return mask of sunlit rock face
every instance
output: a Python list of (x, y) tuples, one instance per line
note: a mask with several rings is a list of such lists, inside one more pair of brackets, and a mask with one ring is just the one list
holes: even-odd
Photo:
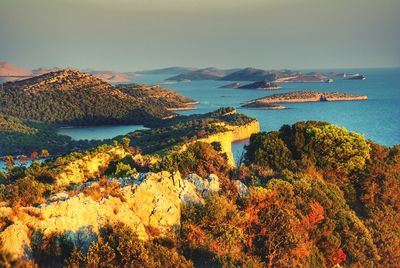
[[(13, 257), (30, 256), (30, 242), (33, 234), (40, 233), (42, 239), (60, 234), (67, 235), (71, 241), (89, 244), (96, 238), (100, 228), (106, 224), (123, 223), (136, 232), (139, 238), (145, 240), (150, 238), (151, 234), (147, 231), (149, 227), (157, 229), (162, 235), (180, 228), (181, 206), (193, 203), (200, 204), (204, 202), (203, 198), (209, 194), (218, 192), (220, 187), (218, 177), (212, 174), (208, 178), (204, 179), (194, 174), (183, 180), (179, 172), (173, 174), (164, 171), (157, 173), (143, 173), (129, 179), (124, 178), (121, 182), (118, 194), (108, 194), (97, 200), (82, 190), (77, 194), (72, 196), (65, 192), (53, 195), (46, 202), (37, 207), (28, 207), (14, 208), (6, 207), (0, 208), (0, 216), (8, 219), (8, 225), (3, 227), (0, 237), (4, 251), (11, 253)], [(100, 187), (100, 193), (104, 190)]]
[[(203, 142), (210, 143), (216, 142), (221, 145), (221, 152), (227, 154), (228, 164), (234, 167), (235, 163), (232, 150), (232, 143), (249, 139), (251, 135), (260, 132), (260, 126), (258, 120), (251, 121), (252, 122), (238, 126), (234, 126), (225, 124), (220, 124), (227, 128), (227, 131), (223, 132), (216, 133), (208, 136), (208, 137), (196, 140), (196, 142)], [(181, 147), (181, 151), (184, 151), (191, 144), (187, 144)], [(236, 111), (232, 112), (236, 114)]]

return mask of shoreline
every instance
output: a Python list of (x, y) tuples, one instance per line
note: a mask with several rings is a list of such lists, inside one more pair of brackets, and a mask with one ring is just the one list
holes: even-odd
[(243, 109), (254, 110), (285, 110), (290, 108), (284, 106), (268, 107), (248, 107), (242, 106), (239, 108)]

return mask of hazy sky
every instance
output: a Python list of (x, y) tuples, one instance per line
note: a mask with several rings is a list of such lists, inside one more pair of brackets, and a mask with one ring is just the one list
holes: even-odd
[(128, 71), (158, 67), (174, 66), (219, 67), (227, 68), (252, 66), (262, 68), (315, 68), (400, 66), (400, 0), (157, 0), (0, 0), (0, 58), (20, 67), (28, 68), (60, 66)]

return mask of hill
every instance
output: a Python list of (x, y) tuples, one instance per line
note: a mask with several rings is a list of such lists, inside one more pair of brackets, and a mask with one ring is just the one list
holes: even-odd
[(260, 82), (256, 82), (238, 87), (240, 89), (249, 89), (266, 90), (276, 90), (281, 89), (281, 87), (274, 83), (270, 82), (262, 81), (258, 81)]
[(166, 79), (167, 80), (174, 81), (195, 80), (215, 80), (224, 76), (225, 75), (225, 71), (216, 68), (211, 67), (189, 72), (177, 75)]
[(3, 81), (10, 81), (22, 78), (31, 76), (32, 75), (32, 71), (16, 67), (7, 62), (3, 61), (0, 61), (0, 82)]
[[(174, 116), (174, 114), (167, 110), (163, 103), (154, 99), (153, 95), (147, 97), (138, 98), (123, 92), (116, 87), (105, 82), (91, 75), (74, 70), (68, 69), (49, 73), (19, 81), (4, 83), (0, 90), (0, 112), (24, 119), (35, 120), (45, 122), (79, 125), (122, 124), (144, 124), (149, 126), (158, 122), (167, 117)], [(180, 101), (174, 99), (175, 103)], [(164, 103), (168, 102), (163, 100)]]
[(274, 81), (278, 76), (276, 73), (259, 69), (251, 68), (245, 68), (232, 73), (220, 78), (220, 80), (229, 81)]
[(136, 73), (138, 74), (157, 75), (176, 75), (186, 73), (197, 70), (197, 68), (181, 67), (169, 67), (165, 68), (150, 70), (137, 71)]
[(88, 73), (107, 82), (112, 83), (117, 83), (128, 82), (132, 79), (138, 77), (138, 75), (134, 73), (130, 72), (125, 72), (107, 71), (89, 71)]
[(261, 81), (281, 83), (286, 82), (323, 82), (331, 78), (339, 76), (335, 73), (331, 72), (328, 73), (314, 72), (305, 73), (297, 71), (287, 70), (266, 70), (251, 68), (245, 68), (238, 71), (225, 76), (219, 80), (232, 81)]
[(19, 76), (28, 76), (32, 74), (33, 73), (29, 70), (27, 70), (20, 68), (16, 67), (7, 62), (3, 61), (0, 61), (0, 76), (18, 77)]
[(182, 95), (176, 92), (163, 88), (158, 85), (153, 86), (149, 86), (144, 84), (120, 84), (115, 87), (122, 92), (132, 97), (133, 97), (139, 101), (143, 101), (149, 104), (153, 103), (153, 105), (161, 105), (168, 110), (183, 110), (196, 109), (191, 105), (197, 104), (198, 102)]
[(37, 130), (28, 126), (25, 124), (19, 119), (15, 117), (10, 116), (6, 116), (0, 113), (0, 133), (11, 132), (17, 132), (25, 134), (32, 134), (36, 133)]

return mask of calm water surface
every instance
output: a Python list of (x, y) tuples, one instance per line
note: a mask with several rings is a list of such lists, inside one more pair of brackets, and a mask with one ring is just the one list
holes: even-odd
[(139, 125), (121, 125), (117, 126), (102, 126), (80, 127), (70, 127), (60, 128), (57, 133), (69, 136), (75, 140), (80, 140), (103, 139), (110, 139), (116, 136), (143, 129), (147, 129), (143, 126)]

